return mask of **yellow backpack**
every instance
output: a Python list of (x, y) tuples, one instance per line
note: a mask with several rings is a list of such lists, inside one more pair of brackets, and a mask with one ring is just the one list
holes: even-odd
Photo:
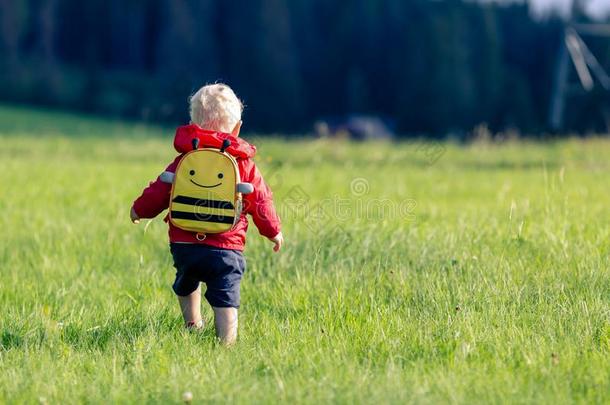
[(231, 230), (239, 220), (242, 210), (242, 194), (247, 194), (253, 192), (253, 186), (249, 183), (242, 183), (237, 163), (234, 157), (224, 151), (231, 144), (229, 140), (224, 140), (220, 149), (210, 148), (199, 149), (199, 139), (194, 138), (192, 144), (194, 149), (186, 153), (178, 163), (175, 174), (170, 172), (161, 173), (161, 181), (172, 184), (169, 211), (169, 218), (172, 224), (179, 228), (189, 231), (197, 232), (197, 239), (204, 240), (207, 233), (221, 233)]

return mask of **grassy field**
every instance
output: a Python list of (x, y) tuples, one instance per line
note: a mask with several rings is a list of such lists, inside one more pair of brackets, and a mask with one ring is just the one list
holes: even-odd
[(0, 107), (0, 155), (4, 172), (0, 180), (0, 402), (35, 403), (181, 402), (184, 391), (192, 391), (195, 402), (481, 403), (610, 403), (610, 194), (610, 139), (570, 140), (549, 143), (511, 142), (500, 144), (365, 144), (243, 136), (260, 146), (256, 161), (274, 189), (287, 243), (280, 255), (251, 226), (246, 254), (249, 266), (243, 281), (239, 344), (229, 350), (216, 345), (210, 326), (202, 335), (185, 333), (171, 288), (173, 274), (165, 227), (161, 218), (134, 227), (127, 218), (131, 202), (173, 157), (171, 130), (65, 115)]

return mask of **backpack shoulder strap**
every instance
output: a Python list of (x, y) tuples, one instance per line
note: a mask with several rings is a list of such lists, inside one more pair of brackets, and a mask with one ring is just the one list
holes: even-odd
[(161, 173), (159, 177), (162, 183), (173, 184), (175, 177), (175, 173), (167, 171), (165, 171)]

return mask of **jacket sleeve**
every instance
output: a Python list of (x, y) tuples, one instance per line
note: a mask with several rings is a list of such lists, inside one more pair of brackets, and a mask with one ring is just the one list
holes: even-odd
[(254, 163), (248, 159), (245, 169), (246, 173), (244, 173), (243, 180), (252, 184), (254, 188), (253, 192), (244, 196), (244, 211), (251, 216), (260, 234), (268, 238), (273, 238), (281, 231), (281, 224), (273, 203), (271, 190), (264, 181), (262, 175)]
[[(153, 218), (169, 207), (169, 201), (171, 190), (171, 184), (162, 182), (159, 175), (155, 181), (149, 183), (149, 186), (143, 190), (142, 194), (133, 202), (133, 207), (137, 215), (141, 218)], [(181, 156), (179, 156), (164, 170), (175, 173), (178, 162)]]

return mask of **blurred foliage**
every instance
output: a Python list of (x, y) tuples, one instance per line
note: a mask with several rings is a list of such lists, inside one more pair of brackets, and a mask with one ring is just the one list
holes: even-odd
[[(170, 0), (0, 0), (0, 100), (52, 106), (158, 122), (187, 121), (187, 96), (204, 83), (223, 81), (234, 87), (247, 106), (244, 119), (251, 130), (299, 132), (310, 129), (314, 119), (353, 113), (381, 115), (394, 121), (400, 133), (460, 134), (485, 121), (493, 131), (514, 128), (530, 133), (544, 130), (562, 22), (556, 18), (533, 20), (526, 4), (499, 5), (449, 0), (351, 0), (330, 2), (325, 0), (253, 0), (245, 2)], [(574, 130), (601, 129), (603, 121), (595, 108), (579, 108), (567, 119)], [(596, 50), (603, 64), (610, 60), (610, 45), (598, 44)], [(579, 106), (607, 102), (605, 95), (595, 94)]]

